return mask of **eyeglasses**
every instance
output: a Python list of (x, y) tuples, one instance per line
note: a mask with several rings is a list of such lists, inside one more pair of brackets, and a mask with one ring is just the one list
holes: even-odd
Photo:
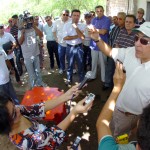
[(139, 39), (141, 41), (139, 42), (143, 45), (146, 45), (150, 44), (150, 41), (149, 41), (146, 39), (142, 37), (140, 37), (137, 35), (135, 35), (135, 41), (136, 43)]
[(47, 20), (45, 21), (47, 22), (51, 20), (49, 19)]
[(69, 14), (63, 14), (63, 16), (69, 16)]
[(0, 29), (3, 29), (5, 27), (1, 26), (0, 25)]

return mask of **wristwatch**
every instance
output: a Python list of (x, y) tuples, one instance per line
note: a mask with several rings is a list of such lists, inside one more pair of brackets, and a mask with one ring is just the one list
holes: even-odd
[(99, 39), (95, 41), (94, 39), (94, 42), (97, 43), (101, 40)]

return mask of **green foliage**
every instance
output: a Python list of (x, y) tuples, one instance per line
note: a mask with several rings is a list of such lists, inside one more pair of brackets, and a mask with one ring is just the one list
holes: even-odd
[(22, 14), (24, 10), (27, 10), (34, 15), (39, 15), (43, 16), (47, 15), (51, 15), (55, 17), (55, 16), (59, 16), (63, 9), (69, 9), (70, 11), (73, 9), (80, 9), (82, 13), (86, 12), (87, 11), (94, 10), (95, 6), (98, 5), (103, 5), (105, 9), (105, 1), (107, 0), (31, 0), (1, 0), (1, 5), (0, 7), (1, 11), (0, 18), (1, 18), (0, 22), (5, 23), (7, 23), (8, 18), (12, 18), (10, 17), (14, 14)]

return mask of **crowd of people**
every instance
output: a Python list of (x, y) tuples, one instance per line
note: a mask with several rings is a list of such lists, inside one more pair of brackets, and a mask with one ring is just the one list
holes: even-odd
[[(66, 85), (73, 85), (73, 73), (75, 68), (79, 76), (78, 82), (82, 82), (86, 73), (90, 74), (89, 79), (96, 80), (98, 64), (100, 66), (101, 80), (103, 84), (102, 90), (113, 89), (107, 101), (98, 118), (96, 125), (98, 137), (99, 150), (111, 150), (116, 149), (135, 150), (149, 150), (149, 131), (150, 94), (149, 79), (150, 71), (149, 67), (150, 55), (150, 22), (146, 22), (143, 17), (145, 9), (139, 8), (136, 16), (132, 14), (127, 14), (123, 12), (118, 12), (117, 16), (110, 17), (104, 16), (104, 7), (99, 5), (95, 7), (95, 11), (84, 12), (84, 22), (80, 20), (81, 12), (77, 9), (71, 10), (71, 16), (69, 10), (63, 10), (59, 19), (53, 21), (52, 16), (46, 16), (45, 19), (40, 21), (40, 16), (33, 16), (28, 12), (24, 12), (24, 15), (13, 15), (8, 21), (9, 25), (5, 29), (3, 24), (0, 24), (0, 60), (1, 64), (0, 75), (0, 133), (9, 135), (10, 140), (20, 149), (54, 149), (62, 143), (65, 137), (65, 131), (78, 114), (89, 111), (93, 103), (85, 104), (86, 97), (78, 103), (76, 105), (63, 121), (56, 126), (49, 128), (44, 125), (39, 123), (38, 119), (44, 117), (46, 111), (54, 108), (58, 105), (67, 101), (79, 95), (80, 91), (78, 88), (79, 85), (75, 85), (62, 95), (54, 100), (30, 106), (24, 106), (20, 105), (14, 89), (10, 79), (10, 73), (15, 74), (16, 82), (21, 85), (21, 81), (20, 77), (23, 73), (22, 64), (24, 63), (29, 77), (29, 81), (31, 88), (38, 86), (46, 87), (48, 85), (42, 81), (41, 71), (44, 66), (44, 52), (43, 35), (45, 35), (46, 41), (46, 47), (48, 51), (50, 61), (49, 68), (52, 73), (56, 67), (55, 62), (56, 61), (60, 76), (65, 73), (67, 78)], [(119, 135), (127, 134), (130, 138), (133, 134), (133, 130), (135, 130), (134, 135), (137, 139), (137, 142), (133, 142), (122, 146), (116, 139)], [(14, 54), (16, 59), (14, 62)]]

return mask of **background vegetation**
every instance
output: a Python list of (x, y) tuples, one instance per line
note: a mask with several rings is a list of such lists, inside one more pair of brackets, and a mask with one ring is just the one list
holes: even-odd
[(60, 15), (61, 11), (65, 9), (67, 9), (71, 10), (76, 8), (81, 10), (83, 13), (87, 11), (94, 10), (94, 7), (97, 5), (101, 5), (105, 7), (105, 1), (107, 0), (0, 0), (1, 5), (0, 8), (1, 11), (0, 16), (0, 22), (5, 23), (7, 23), (8, 19), (9, 18), (14, 14), (22, 14), (24, 10), (29, 10), (30, 13), (32, 13), (32, 15), (41, 15), (39, 16), (51, 15), (55, 17)]

